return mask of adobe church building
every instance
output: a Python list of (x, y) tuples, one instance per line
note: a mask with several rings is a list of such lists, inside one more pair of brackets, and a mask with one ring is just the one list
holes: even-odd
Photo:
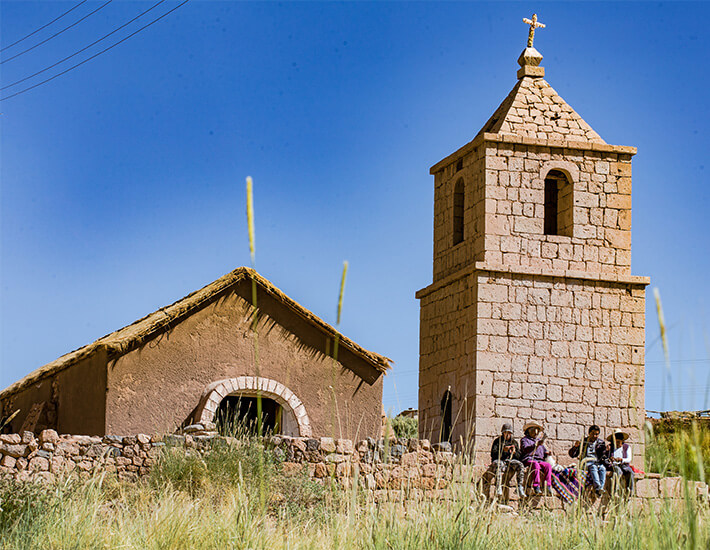
[[(221, 414), (239, 407), (243, 416), (254, 418), (256, 392), (261, 394), (266, 425), (277, 433), (293, 436), (324, 436), (350, 438), (379, 437), (381, 423), (383, 376), (389, 367), (389, 359), (361, 348), (276, 288), (252, 269), (239, 268), (196, 292), (39, 369), (0, 393), (3, 417), (20, 410), (5, 431), (55, 429), (61, 433), (99, 435), (161, 434), (173, 432), (176, 428), (196, 422), (214, 422)], [(253, 332), (252, 282), (257, 286), (257, 348)], [(337, 339), (337, 362), (332, 356)]]
[(517, 84), (473, 140), (430, 168), (435, 184), (433, 283), (415, 294), (420, 301), (420, 350), (419, 395), (420, 436), (474, 447), (477, 463), (488, 462), (490, 446), (504, 422), (512, 422), (516, 437), (521, 437), (523, 424), (530, 419), (541, 422), (558, 457), (585, 434), (589, 424), (600, 424), (604, 436), (616, 427), (630, 432), (639, 466), (643, 461), (645, 305), (645, 288), (650, 279), (631, 275), (631, 160), (636, 148), (608, 144), (545, 82), (541, 55), (532, 45), (536, 17), (532, 18), (528, 46), (520, 56)]

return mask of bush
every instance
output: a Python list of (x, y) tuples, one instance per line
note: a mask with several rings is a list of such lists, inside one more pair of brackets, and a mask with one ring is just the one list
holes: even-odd
[(205, 490), (208, 480), (208, 472), (207, 465), (199, 453), (179, 447), (166, 447), (156, 462), (150, 473), (149, 482), (151, 486), (158, 488), (170, 487), (176, 490), (185, 492), (194, 497), (200, 494)]
[(219, 498), (226, 488), (237, 487), (248, 499), (252, 507), (262, 506), (272, 514), (282, 518), (306, 515), (312, 517), (320, 513), (325, 497), (325, 490), (322, 483), (310, 479), (305, 470), (298, 475), (284, 476), (282, 465), (276, 454), (260, 438), (246, 437), (242, 439), (216, 439), (202, 452), (176, 447), (166, 447), (150, 473), (149, 484), (157, 489), (167, 488), (186, 493), (194, 498), (208, 493)]
[(306, 469), (294, 476), (287, 476), (280, 475), (275, 479), (275, 483), (270, 487), (269, 504), (269, 511), (281, 519), (290, 519), (321, 518), (325, 513), (324, 507), (326, 496), (326, 491), (323, 484), (309, 478)]
[(0, 533), (7, 532), (21, 522), (31, 524), (40, 520), (49, 509), (57, 505), (58, 500), (51, 487), (39, 483), (27, 482), (19, 482), (12, 479), (0, 478)]
[(672, 476), (682, 475), (692, 480), (701, 480), (701, 469), (706, 481), (710, 480), (710, 426), (706, 423), (695, 423), (679, 420), (663, 420), (655, 422), (653, 426), (647, 424), (646, 441), (646, 469), (651, 472)]
[(418, 438), (418, 421), (417, 419), (400, 415), (390, 420), (391, 427), (394, 434), (397, 438), (406, 438), (404, 439)]

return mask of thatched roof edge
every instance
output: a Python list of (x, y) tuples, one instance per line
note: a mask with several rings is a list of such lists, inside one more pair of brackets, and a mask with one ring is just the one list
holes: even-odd
[(122, 355), (139, 346), (202, 306), (243, 280), (252, 278), (270, 295), (288, 307), (304, 319), (333, 338), (338, 337), (340, 347), (344, 347), (370, 364), (381, 373), (385, 373), (390, 367), (391, 359), (367, 350), (358, 345), (294, 300), (289, 297), (253, 269), (246, 267), (240, 267), (217, 280), (171, 304), (156, 311), (120, 329), (102, 337), (90, 344), (68, 353), (37, 369), (0, 392), (0, 400), (18, 392), (25, 388), (65, 369), (103, 348), (113, 357)]

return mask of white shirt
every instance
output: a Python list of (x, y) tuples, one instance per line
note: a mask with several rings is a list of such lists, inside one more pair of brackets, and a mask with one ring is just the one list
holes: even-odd
[(623, 453), (623, 447), (616, 448), (612, 456), (615, 458), (622, 458), (622, 463), (629, 464), (631, 463), (633, 457), (632, 446), (629, 444), (627, 444), (626, 458), (624, 458)]

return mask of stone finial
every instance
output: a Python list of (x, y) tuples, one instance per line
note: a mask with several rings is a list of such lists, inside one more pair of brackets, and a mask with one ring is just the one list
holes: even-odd
[(533, 48), (533, 44), (535, 31), (535, 28), (545, 28), (544, 24), (538, 22), (536, 14), (533, 14), (532, 19), (523, 18), (524, 23), (530, 26), (528, 37), (527, 46), (529, 48)]
[(519, 55), (518, 62), (521, 68), (517, 71), (517, 76), (519, 79), (525, 76), (538, 77), (544, 77), (544, 67), (540, 66), (543, 56), (534, 47), (528, 47)]

